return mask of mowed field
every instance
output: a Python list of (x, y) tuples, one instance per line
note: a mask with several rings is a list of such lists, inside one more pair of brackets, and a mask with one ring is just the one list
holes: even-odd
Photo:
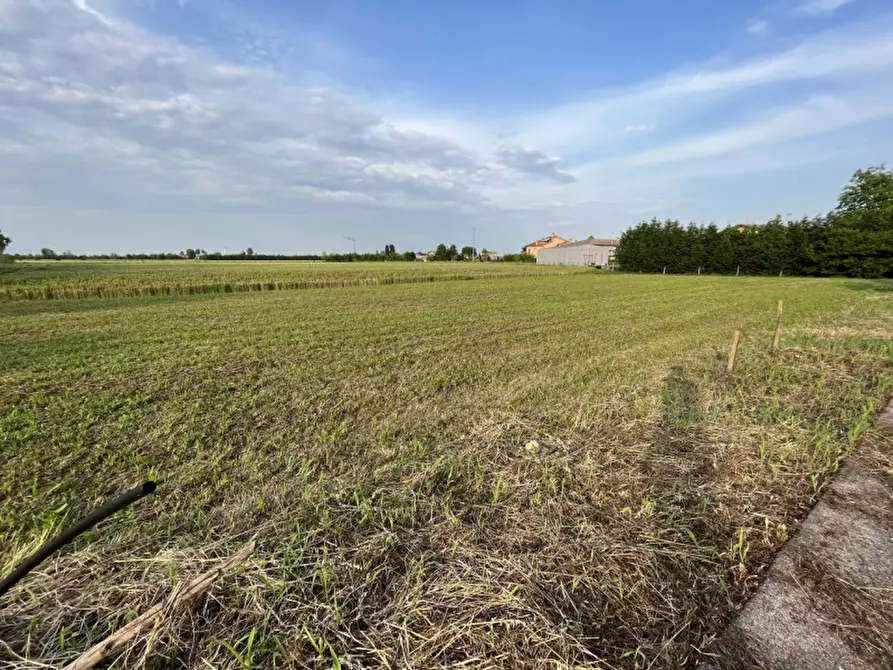
[[(192, 607), (175, 612), (145, 641), (114, 658), (116, 667), (263, 668), (662, 668), (695, 667), (735, 609), (754, 591), (775, 551), (791, 536), (833, 472), (871, 426), (873, 414), (893, 389), (893, 283), (879, 281), (618, 275), (586, 271), (557, 276), (534, 266), (519, 270), (525, 276), (225, 294), (22, 300), (14, 292), (32, 280), (10, 271), (0, 277), (0, 396), (0, 569), (4, 574), (40, 543), (111, 496), (148, 478), (160, 481), (159, 491), (77, 540), (0, 601), (0, 656), (10, 668), (65, 663), (254, 538), (255, 554)], [(78, 272), (37, 280), (63, 293), (71, 286), (101, 286), (106, 272), (123, 285), (162, 285), (179, 264), (135, 264), (124, 271), (83, 264)], [(294, 264), (269, 269), (299, 277), (375, 276), (380, 267)], [(493, 269), (469, 264), (406, 264), (398, 272), (481, 273)], [(783, 349), (770, 354), (777, 300), (785, 300)], [(744, 333), (734, 374), (725, 374), (727, 349), (736, 326)], [(266, 264), (246, 263), (230, 271), (263, 274)]]

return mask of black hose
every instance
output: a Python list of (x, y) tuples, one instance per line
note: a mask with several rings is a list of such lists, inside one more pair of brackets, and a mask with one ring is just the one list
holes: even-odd
[(153, 481), (146, 481), (141, 485), (129, 490), (117, 497), (110, 500), (80, 521), (62, 531), (21, 563), (5, 578), (0, 583), (0, 598), (26, 575), (58, 549), (109, 516), (156, 490), (157, 484)]

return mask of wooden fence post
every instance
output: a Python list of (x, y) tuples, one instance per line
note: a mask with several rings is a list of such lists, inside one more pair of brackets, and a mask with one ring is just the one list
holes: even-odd
[(741, 336), (741, 331), (740, 328), (735, 330), (729, 355), (727, 366), (727, 373), (732, 373), (734, 367)]
[(782, 330), (783, 301), (779, 299), (778, 303), (777, 314), (777, 320), (775, 332), (772, 345), (772, 352), (777, 351), (778, 347), (779, 347)]
[(738, 265), (736, 271), (736, 276), (739, 276), (740, 274), (740, 265)]

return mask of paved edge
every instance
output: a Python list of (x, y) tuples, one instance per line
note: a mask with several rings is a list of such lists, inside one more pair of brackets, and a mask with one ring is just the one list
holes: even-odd
[[(893, 667), (893, 490), (893, 467), (872, 467), (871, 461), (854, 454), (835, 476), (796, 534), (777, 555), (762, 585), (726, 629), (715, 646), (713, 658), (701, 663), (698, 670), (735, 670), (747, 668), (776, 668), (784, 670), (888, 670)], [(893, 398), (877, 418), (874, 427), (860, 443), (869, 441), (888, 454), (893, 452)]]

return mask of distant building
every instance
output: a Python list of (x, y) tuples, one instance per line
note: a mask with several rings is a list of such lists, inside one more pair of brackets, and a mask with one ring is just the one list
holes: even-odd
[(535, 241), (523, 247), (523, 252), (536, 257), (541, 250), (554, 247), (569, 242), (553, 233), (551, 235)]
[[(415, 260), (418, 261), (427, 261), (428, 257), (426, 254), (419, 252), (418, 251), (415, 255)], [(433, 256), (433, 252), (431, 252), (432, 254)]]
[(498, 252), (494, 251), (488, 251), (484, 250), (479, 253), (478, 256), (480, 259), (490, 261), (500, 261), (501, 257)]
[(575, 242), (567, 242), (559, 246), (541, 249), (537, 256), (537, 263), (545, 265), (558, 265), (603, 267), (608, 266), (615, 254), (618, 242), (614, 239), (600, 239), (591, 237), (587, 239)]

